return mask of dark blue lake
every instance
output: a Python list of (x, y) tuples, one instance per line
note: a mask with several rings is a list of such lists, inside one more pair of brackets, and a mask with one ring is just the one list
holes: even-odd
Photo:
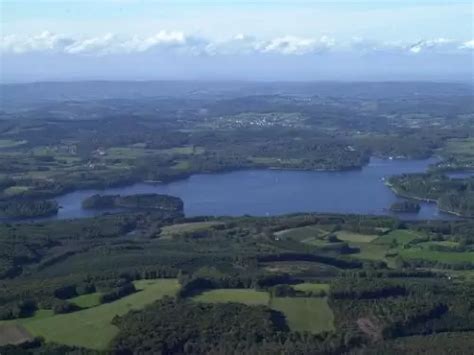
[[(384, 160), (372, 158), (368, 165), (360, 170), (337, 172), (264, 170), (249, 170), (212, 174), (197, 174), (183, 180), (164, 184), (150, 184), (140, 183), (124, 187), (101, 190), (85, 190), (66, 194), (57, 198), (61, 208), (55, 219), (86, 217), (103, 213), (102, 211), (82, 210), (81, 205), (82, 200), (96, 193), (129, 195), (139, 193), (156, 193), (174, 195), (183, 199), (187, 216), (207, 215), (226, 216), (238, 216), (246, 214), (258, 216), (275, 215), (299, 212), (321, 212), (367, 214), (381, 215), (392, 214), (389, 210), (390, 205), (398, 199), (384, 183), (384, 179), (392, 175), (425, 171), (436, 159), (416, 160)], [(446, 219), (455, 217), (440, 213), (435, 204), (424, 203), (419, 214), (397, 214), (401, 219)]]
[(468, 171), (462, 171), (450, 172), (446, 174), (449, 177), (453, 179), (463, 179), (467, 178), (472, 177), (474, 176), (474, 171), (470, 170)]

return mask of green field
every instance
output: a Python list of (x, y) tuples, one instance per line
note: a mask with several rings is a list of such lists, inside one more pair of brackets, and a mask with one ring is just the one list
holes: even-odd
[(46, 341), (69, 345), (74, 345), (88, 348), (101, 350), (106, 349), (110, 342), (119, 330), (111, 324), (112, 319), (118, 315), (123, 315), (131, 310), (144, 308), (147, 305), (167, 295), (173, 295), (177, 292), (179, 285), (177, 279), (161, 279), (159, 280), (142, 280), (135, 282), (135, 286), (139, 291), (133, 294), (111, 303), (105, 304), (76, 312), (67, 314), (58, 315), (54, 315), (49, 311), (43, 311), (31, 318), (12, 321), (0, 322), (0, 324), (10, 324), (15, 323), (23, 325), (28, 332), (35, 336), (40, 336), (45, 337)]
[[(416, 232), (408, 230), (395, 230), (381, 236), (374, 234), (362, 234), (343, 230), (335, 233), (338, 239), (349, 244), (350, 246), (359, 248), (359, 253), (352, 254), (351, 256), (358, 259), (381, 261), (386, 261), (390, 266), (393, 260), (385, 256), (391, 248), (395, 240), (397, 246), (403, 246), (420, 237)], [(324, 238), (330, 233), (319, 226), (307, 226), (283, 230), (275, 233), (275, 237), (281, 239), (292, 239), (310, 245), (318, 247), (327, 247), (336, 244), (327, 242)]]
[(378, 238), (378, 235), (360, 234), (347, 231), (339, 231), (335, 233), (338, 239), (348, 242), (367, 243), (369, 243), (373, 241)]
[(100, 298), (101, 294), (99, 293), (91, 293), (93, 294), (89, 294), (78, 296), (74, 298), (69, 299), (68, 301), (82, 308), (89, 308), (94, 307), (100, 305)]
[(394, 230), (387, 234), (377, 237), (370, 242), (370, 238), (351, 233), (343, 232), (338, 232), (338, 238), (347, 241), (351, 246), (359, 248), (360, 252), (351, 256), (359, 259), (379, 261), (385, 261), (389, 267), (393, 267), (394, 258), (387, 257), (387, 253), (397, 254), (407, 260), (425, 260), (450, 264), (463, 263), (474, 263), (474, 252), (455, 252), (430, 250), (430, 246), (434, 246), (455, 247), (459, 245), (457, 242), (447, 241), (435, 241), (423, 242), (416, 244), (410, 243), (423, 237), (415, 231), (407, 230)]
[(128, 147), (115, 147), (107, 149), (106, 153), (103, 157), (114, 159), (135, 159), (143, 157), (158, 155), (160, 151), (153, 149), (148, 149)]
[(268, 293), (266, 292), (249, 289), (218, 289), (207, 291), (194, 297), (193, 300), (198, 302), (213, 303), (220, 303), (233, 302), (240, 303), (248, 305), (268, 305), (270, 297)]
[(30, 188), (27, 186), (13, 186), (6, 188), (3, 192), (5, 195), (10, 196), (18, 195), (23, 193), (29, 190)]
[(292, 286), (295, 290), (305, 292), (315, 292), (324, 291), (328, 292), (329, 290), (329, 284), (317, 283), (312, 283), (306, 282), (304, 283), (296, 284)]
[(186, 160), (181, 160), (176, 163), (176, 164), (171, 167), (172, 169), (177, 170), (185, 171), (189, 169), (190, 169), (191, 165), (190, 161)]
[(196, 154), (197, 155), (202, 154), (206, 151), (203, 147), (191, 146), (181, 146), (183, 147), (178, 147), (166, 149), (162, 149), (158, 151), (162, 154), (177, 155), (192, 155)]
[(125, 147), (114, 147), (107, 149), (106, 153), (103, 158), (109, 158), (116, 159), (114, 158), (125, 159), (132, 159), (150, 156), (165, 155), (196, 155), (203, 154), (205, 150), (204, 148), (200, 147), (185, 146), (166, 149), (148, 149), (139, 144), (134, 144), (133, 146)]
[(444, 153), (447, 155), (452, 155), (456, 156), (459, 160), (470, 159), (474, 158), (474, 138), (468, 138), (464, 139), (452, 139), (448, 141), (444, 149)]
[(39, 309), (41, 310), (36, 311), (33, 317), (21, 319), (20, 322), (23, 324), (31, 322), (36, 320), (40, 320), (46, 318), (48, 318), (54, 316), (54, 312), (51, 310)]
[(351, 246), (358, 247), (360, 250), (360, 252), (352, 255), (354, 257), (359, 259), (372, 260), (379, 260), (384, 261), (386, 258), (386, 254), (389, 249), (387, 245), (381, 245), (373, 242), (371, 243), (350, 243)]
[(412, 248), (408, 249), (404, 249), (399, 252), (400, 256), (405, 259), (426, 260), (436, 262), (438, 261), (442, 263), (454, 264), (459, 263), (474, 263), (474, 252), (447, 252), (433, 251), (422, 248)]
[(334, 331), (334, 315), (327, 302), (327, 298), (301, 297), (285, 297), (283, 298), (271, 298), (270, 307), (283, 313), (291, 330), (296, 331), (307, 331), (313, 333), (320, 333), (326, 331)]
[(214, 221), (206, 221), (204, 222), (182, 223), (163, 227), (161, 231), (161, 237), (168, 239), (180, 234), (201, 231), (209, 229), (216, 226), (223, 225), (223, 223)]
[(327, 234), (327, 231), (322, 230), (320, 226), (310, 225), (308, 226), (288, 229), (279, 231), (275, 233), (275, 236), (280, 238), (298, 240), (303, 242), (307, 242), (313, 239), (321, 237)]
[(10, 148), (17, 147), (23, 145), (27, 143), (27, 141), (21, 140), (23, 141), (19, 141), (7, 139), (0, 139), (0, 149), (6, 148)]
[(386, 245), (391, 245), (394, 241), (399, 245), (404, 245), (420, 237), (420, 235), (413, 231), (407, 230), (394, 230), (387, 234), (379, 237), (374, 241), (375, 244)]
[[(193, 301), (202, 302), (216, 303), (235, 302), (250, 305), (266, 305), (273, 309), (282, 312), (285, 316), (291, 330), (298, 331), (306, 331), (314, 333), (319, 333), (323, 331), (329, 331), (334, 330), (334, 317), (325, 297), (320, 298), (306, 297), (286, 297), (270, 298), (269, 293), (250, 289), (218, 289), (205, 292), (197, 296), (193, 297)], [(327, 285), (317, 284), (301, 284), (301, 288), (327, 288)]]
[[(347, 240), (351, 246), (359, 248), (360, 252), (356, 254), (353, 254), (353, 257), (364, 260), (383, 261), (387, 263), (389, 267), (392, 267), (394, 259), (386, 257), (387, 252), (397, 252), (397, 250), (410, 242), (420, 237), (420, 235), (415, 232), (408, 230), (395, 230), (381, 236), (377, 236), (369, 242), (363, 241), (362, 237), (360, 241), (351, 241)], [(395, 248), (392, 246), (395, 245)]]
[(330, 233), (319, 226), (310, 225), (308, 226), (300, 227), (283, 230), (275, 233), (275, 237), (279, 239), (289, 239), (301, 242), (305, 244), (316, 246), (325, 246), (329, 243), (323, 238)]
[[(329, 243), (323, 238), (331, 233), (326, 230), (322, 229), (321, 226), (314, 226), (310, 225), (307, 226), (283, 230), (275, 233), (275, 236), (281, 239), (290, 239), (299, 241), (306, 244), (318, 246), (323, 246)], [(343, 230), (335, 233), (338, 239), (345, 242), (364, 243), (369, 243), (377, 239), (379, 235), (373, 234), (361, 234)]]
[(450, 248), (455, 248), (459, 246), (460, 245), (458, 242), (452, 241), (427, 241), (429, 242), (425, 242), (416, 244), (417, 247), (421, 247), (425, 249), (429, 249), (432, 246), (440, 246)]

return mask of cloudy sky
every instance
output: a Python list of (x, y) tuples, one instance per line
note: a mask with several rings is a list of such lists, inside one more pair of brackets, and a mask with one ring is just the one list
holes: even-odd
[(0, 64), (2, 82), (50, 80), (113, 79), (170, 79), (295, 80), (435, 80), (472, 81), (474, 48), (473, 5), (472, 1), (396, 0), (335, 1), (299, 0), (288, 1), (276, 0), (186, 0), (81, 0), (1, 0)]

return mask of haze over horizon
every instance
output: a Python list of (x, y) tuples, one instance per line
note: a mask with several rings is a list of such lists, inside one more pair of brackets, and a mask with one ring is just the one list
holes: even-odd
[(274, 0), (256, 2), (239, 0), (230, 1), (216, 0), (197, 3), (192, 1), (155, 1), (119, 0), (96, 2), (84, 0), (78, 1), (17, 1), (1, 0), (2, 21), (0, 37), (1, 71), (1, 82), (59, 81), (78, 80), (232, 80), (255, 81), (315, 81), (326, 80), (349, 81), (473, 81), (474, 68), (473, 4), (469, 1), (446, 2), (431, 0), (407, 1), (303, 1), (289, 2)]

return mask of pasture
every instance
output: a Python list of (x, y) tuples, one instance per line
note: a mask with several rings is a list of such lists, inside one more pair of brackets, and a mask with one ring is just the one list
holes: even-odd
[(448, 252), (434, 251), (422, 248), (410, 248), (408, 249), (404, 249), (399, 252), (400, 256), (405, 259), (425, 260), (435, 262), (445, 263), (449, 264), (470, 263), (474, 263), (474, 252)]
[(463, 139), (452, 139), (448, 141), (444, 149), (443, 154), (449, 156), (455, 156), (461, 161), (465, 159), (468, 160), (474, 158), (474, 138), (467, 138)]
[(384, 260), (387, 252), (389, 248), (388, 245), (381, 245), (373, 242), (371, 243), (350, 243), (351, 246), (359, 247), (359, 252), (352, 255), (354, 257), (358, 259), (371, 260), (377, 261), (378, 260)]
[(25, 140), (19, 141), (7, 139), (0, 139), (0, 149), (11, 148), (17, 147), (23, 145), (27, 143)]
[[(334, 330), (334, 315), (328, 304), (326, 297), (317, 298), (313, 297), (272, 297), (266, 292), (249, 289), (219, 289), (207, 291), (192, 298), (196, 302), (222, 303), (229, 302), (235, 302), (253, 306), (256, 305), (264, 305), (281, 312), (285, 315), (289, 328), (294, 331), (305, 331), (317, 333)], [(309, 284), (299, 287), (306, 288), (327, 288), (327, 285)]]
[(267, 292), (252, 290), (254, 289), (217, 289), (204, 292), (192, 298), (195, 302), (213, 303), (222, 303), (231, 302), (240, 303), (248, 305), (268, 305), (270, 298)]
[(290, 239), (297, 240), (303, 242), (308, 242), (314, 239), (322, 237), (329, 232), (322, 230), (320, 226), (312, 225), (308, 226), (300, 227), (283, 230), (276, 232), (275, 236), (281, 239)]
[(384, 245), (390, 245), (394, 243), (398, 245), (404, 245), (420, 237), (420, 235), (413, 231), (407, 230), (394, 230), (387, 234), (379, 237), (374, 241), (375, 244)]
[(7, 188), (2, 192), (7, 196), (13, 196), (22, 194), (26, 192), (31, 188), (27, 186), (12, 186)]
[(82, 308), (89, 308), (94, 307), (100, 305), (100, 298), (101, 294), (99, 293), (90, 293), (92, 294), (87, 294), (78, 296), (70, 299), (68, 301)]
[(221, 225), (223, 225), (223, 223), (215, 221), (205, 221), (203, 222), (197, 222), (176, 224), (168, 226), (163, 227), (160, 234), (162, 238), (169, 239), (175, 236), (182, 234), (203, 231)]
[(292, 286), (295, 290), (305, 292), (318, 292), (323, 291), (328, 292), (329, 290), (329, 284), (317, 283), (303, 282), (305, 283), (296, 284)]
[(33, 336), (41, 336), (47, 341), (74, 346), (79, 346), (91, 349), (104, 350), (119, 330), (111, 322), (114, 317), (123, 315), (132, 310), (141, 309), (159, 299), (165, 296), (172, 296), (177, 292), (179, 285), (177, 279), (159, 279), (157, 280), (144, 280), (136, 281), (135, 285), (138, 291), (128, 296), (111, 303), (103, 304), (87, 309), (67, 314), (54, 315), (49, 311), (44, 311), (32, 318), (27, 318), (19, 320), (0, 322), (0, 325), (8, 325), (17, 324), (22, 325), (27, 332)]
[(330, 331), (334, 330), (334, 315), (327, 302), (327, 298), (303, 297), (284, 297), (280, 298), (272, 298), (269, 305), (271, 308), (281, 312), (285, 315), (288, 325), (292, 331), (319, 333), (326, 331)]
[(335, 233), (338, 239), (344, 241), (348, 242), (365, 243), (369, 243), (373, 241), (379, 237), (378, 235), (372, 234), (362, 234), (346, 231), (342, 230), (344, 231), (339, 231)]

